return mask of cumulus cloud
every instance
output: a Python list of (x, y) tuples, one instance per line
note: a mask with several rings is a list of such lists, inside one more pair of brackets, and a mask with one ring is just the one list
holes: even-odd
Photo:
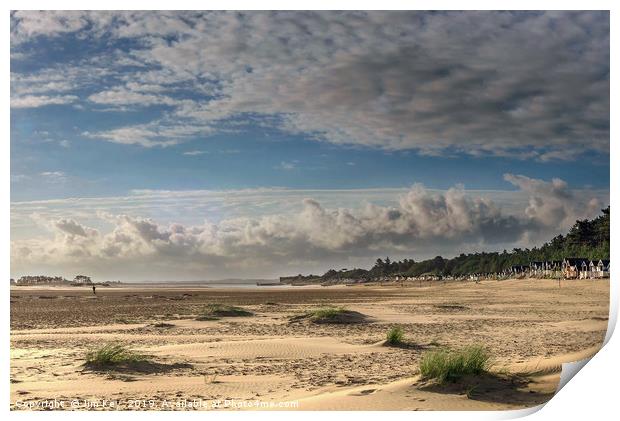
[[(96, 42), (105, 36), (106, 42), (131, 39), (130, 48), (119, 43), (114, 64), (125, 69), (88, 96), (92, 105), (107, 104), (116, 108), (167, 105), (170, 116), (196, 128), (196, 133), (212, 133), (221, 121), (258, 117), (282, 130), (334, 143), (360, 145), (393, 150), (410, 150), (436, 155), (458, 152), (476, 155), (495, 155), (544, 160), (571, 160), (591, 150), (601, 153), (609, 152), (609, 12), (405, 12), (13, 12), (11, 38), (15, 48), (42, 37), (56, 38), (72, 32)], [(94, 138), (146, 146), (167, 145), (181, 140), (163, 134), (161, 140), (130, 141), (126, 133), (136, 127), (120, 127), (93, 134)], [(162, 88), (191, 91), (192, 96), (175, 96)], [(90, 65), (101, 67), (95, 59)]]
[(529, 195), (529, 203), (525, 211), (526, 217), (544, 227), (567, 228), (573, 224), (576, 220), (586, 218), (600, 210), (602, 204), (599, 198), (582, 198), (578, 196), (570, 189), (565, 181), (555, 178), (548, 182), (542, 180), (530, 178), (522, 175), (505, 174), (504, 179)]
[(257, 275), (296, 271), (311, 264), (327, 265), (347, 261), (353, 258), (366, 259), (387, 254), (413, 256), (435, 254), (439, 249), (454, 254), (474, 248), (483, 249), (520, 244), (525, 240), (556, 233), (569, 218), (592, 216), (598, 212), (600, 203), (584, 202), (560, 180), (545, 181), (509, 174), (505, 178), (530, 195), (530, 203), (519, 214), (509, 214), (489, 199), (468, 195), (459, 185), (444, 192), (432, 192), (417, 184), (400, 197), (396, 206), (367, 205), (357, 208), (326, 208), (315, 199), (305, 198), (299, 211), (283, 214), (272, 214), (254, 217), (238, 217), (194, 225), (186, 225), (177, 223), (163, 224), (137, 216), (103, 213), (97, 215), (111, 228), (102, 230), (86, 226), (71, 218), (60, 218), (44, 223), (52, 234), (52, 238), (16, 240), (12, 242), (12, 263), (18, 268), (41, 266), (60, 268), (71, 266), (85, 267), (105, 273), (111, 266), (127, 268), (140, 267), (142, 278), (156, 276), (150, 265), (165, 267), (167, 271), (176, 271), (179, 277)]
[(83, 226), (77, 222), (71, 219), (60, 219), (54, 222), (54, 228), (63, 233), (69, 236), (78, 236), (82, 237), (93, 236), (99, 235), (97, 231)]

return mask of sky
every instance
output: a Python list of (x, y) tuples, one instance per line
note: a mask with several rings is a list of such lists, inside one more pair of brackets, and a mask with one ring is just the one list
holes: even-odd
[(377, 257), (419, 258), (536, 246), (569, 228), (576, 219), (596, 216), (609, 202), (609, 13), (601, 12), (60, 12), (13, 11), (11, 21), (11, 276), (40, 273), (70, 277), (85, 272), (100, 280), (194, 280), (232, 278), (266, 278), (355, 266), (369, 267)]

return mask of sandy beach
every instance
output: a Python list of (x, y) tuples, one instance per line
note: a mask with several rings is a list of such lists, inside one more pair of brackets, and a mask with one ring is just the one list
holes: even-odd
[[(490, 410), (526, 408), (550, 400), (557, 386), (562, 363), (593, 355), (602, 344), (608, 324), (609, 280), (561, 281), (530, 279), (518, 280), (378, 286), (212, 288), (165, 285), (98, 288), (96, 297), (90, 289), (74, 287), (11, 287), (11, 409), (46, 409), (39, 403), (47, 399), (66, 403), (58, 409), (176, 409), (399, 410)], [(485, 345), (493, 357), (492, 371), (501, 375), (479, 379), (467, 388), (430, 386), (419, 379), (418, 364), (423, 352), (443, 347), (459, 347), (470, 344)], [(148, 356), (156, 365), (144, 370), (93, 370), (84, 365), (86, 352), (111, 342), (120, 343)], [(363, 324), (316, 324), (293, 317), (327, 305), (344, 307), (368, 316)], [(240, 306), (255, 314), (249, 317), (224, 317), (218, 320), (195, 320), (205, 305), (215, 303)], [(406, 345), (398, 347), (384, 346), (386, 333), (394, 324), (404, 328)]]

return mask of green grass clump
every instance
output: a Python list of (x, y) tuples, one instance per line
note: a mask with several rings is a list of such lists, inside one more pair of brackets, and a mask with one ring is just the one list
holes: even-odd
[(342, 307), (337, 307), (329, 306), (315, 309), (299, 315), (293, 316), (289, 319), (291, 323), (307, 321), (317, 324), (351, 324), (364, 323), (367, 321), (367, 317), (359, 312), (348, 310)]
[(89, 365), (99, 367), (144, 362), (148, 359), (143, 355), (139, 354), (120, 344), (116, 344), (110, 343), (96, 350), (88, 352), (86, 356), (86, 363)]
[(200, 315), (195, 319), (200, 321), (211, 320), (216, 320), (222, 317), (245, 317), (252, 316), (253, 313), (243, 308), (229, 305), (221, 304), (210, 304), (205, 307)]
[(404, 332), (402, 328), (398, 326), (394, 326), (388, 331), (386, 340), (386, 344), (395, 346), (402, 345), (404, 340)]
[(309, 312), (308, 315), (313, 321), (318, 321), (334, 319), (340, 315), (346, 312), (346, 309), (339, 307), (323, 307), (325, 308), (320, 308)]
[(467, 375), (479, 375), (487, 372), (491, 364), (490, 359), (490, 355), (484, 347), (479, 345), (472, 345), (463, 348), (454, 350), (444, 349), (426, 352), (422, 356), (420, 364), (420, 372), (423, 378), (428, 379), (434, 379), (442, 383), (449, 381), (454, 382)]

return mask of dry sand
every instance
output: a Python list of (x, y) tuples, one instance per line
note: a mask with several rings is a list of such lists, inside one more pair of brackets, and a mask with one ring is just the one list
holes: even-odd
[[(277, 288), (132, 287), (98, 288), (96, 298), (88, 288), (61, 288), (11, 287), (11, 409), (42, 408), (49, 404), (85, 410), (88, 401), (96, 409), (223, 409), (234, 406), (243, 409), (363, 410), (488, 410), (525, 408), (550, 400), (557, 386), (562, 363), (592, 355), (602, 344), (608, 324), (609, 280), (565, 281), (535, 280), (512, 280), (404, 286), (305, 287)], [(442, 346), (457, 347), (475, 343), (486, 345), (495, 359), (493, 370), (501, 375), (468, 380), (465, 385), (432, 386), (421, 381), (416, 371), (422, 352)], [(83, 367), (86, 351), (117, 341), (150, 356), (160, 366), (141, 372), (129, 370), (93, 371)], [(338, 325), (289, 322), (291, 317), (325, 305), (343, 306), (369, 316), (368, 323)], [(256, 315), (209, 321), (193, 320), (207, 303), (222, 303), (242, 306)], [(389, 327), (398, 324), (404, 328), (408, 347), (395, 348), (382, 345)]]

